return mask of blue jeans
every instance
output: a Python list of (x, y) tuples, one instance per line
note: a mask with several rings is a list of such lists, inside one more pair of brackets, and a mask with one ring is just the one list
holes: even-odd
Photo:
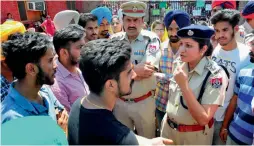
[(221, 140), (219, 135), (221, 126), (222, 126), (222, 121), (215, 121), (214, 126), (213, 142), (212, 144), (215, 145), (225, 145), (226, 143)]

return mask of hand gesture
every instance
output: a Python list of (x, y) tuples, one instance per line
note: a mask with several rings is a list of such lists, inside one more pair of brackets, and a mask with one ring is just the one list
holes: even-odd
[(66, 110), (64, 108), (64, 110), (58, 113), (57, 116), (57, 122), (60, 127), (66, 132), (67, 132), (68, 120), (69, 116)]
[(228, 130), (224, 128), (221, 128), (220, 131), (219, 135), (222, 141), (225, 142), (226, 142), (228, 133)]
[(141, 77), (142, 78), (147, 78), (151, 76), (154, 72), (155, 71), (155, 67), (150, 64), (150, 62), (146, 62), (145, 64), (139, 64), (134, 67), (134, 71), (136, 72), (137, 76)]
[(160, 137), (155, 138), (151, 139), (152, 145), (153, 146), (161, 146), (173, 144), (173, 141), (172, 140)]
[(176, 82), (179, 86), (181, 88), (182, 88), (188, 84), (188, 75), (183, 69), (183, 64), (182, 66), (178, 66), (178, 69), (177, 67), (174, 73), (174, 78)]

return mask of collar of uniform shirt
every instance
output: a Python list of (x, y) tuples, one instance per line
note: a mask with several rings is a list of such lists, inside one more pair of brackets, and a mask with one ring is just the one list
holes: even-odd
[[(143, 41), (144, 39), (144, 38), (141, 34), (141, 32), (140, 32), (136, 39), (136, 40)], [(129, 41), (126, 31), (125, 34), (125, 39)]]
[[(202, 75), (206, 64), (207, 62), (207, 61), (206, 57), (203, 57), (199, 62), (195, 68), (188, 73), (193, 73), (194, 71), (200, 75)], [(187, 66), (187, 63), (186, 64)]]

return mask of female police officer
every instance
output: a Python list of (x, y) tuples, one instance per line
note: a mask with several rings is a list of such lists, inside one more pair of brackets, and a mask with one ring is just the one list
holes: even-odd
[(223, 105), (228, 78), (224, 70), (208, 57), (212, 54), (213, 47), (210, 43), (210, 37), (214, 34), (213, 30), (206, 26), (196, 25), (192, 25), (183, 28), (178, 31), (177, 34), (181, 39), (180, 52), (180, 57), (174, 61), (174, 76), (171, 80), (169, 87), (169, 98), (167, 106), (166, 114), (164, 117), (162, 127), (161, 136), (172, 139), (176, 145), (195, 144), (201, 144), (205, 145), (212, 144), (213, 128), (213, 117), (218, 107), (219, 106)]

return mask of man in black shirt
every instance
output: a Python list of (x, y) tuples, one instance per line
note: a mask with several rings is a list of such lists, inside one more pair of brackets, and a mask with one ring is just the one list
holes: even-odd
[(88, 145), (92, 144), (101, 145), (137, 145), (141, 144), (148, 145), (158, 145), (171, 144), (172, 140), (160, 138), (149, 139), (136, 135), (129, 129), (115, 118), (112, 112), (117, 98), (131, 94), (132, 90), (131, 89), (136, 74), (133, 70), (133, 66), (130, 61), (131, 51), (131, 46), (124, 41), (112, 40), (104, 40), (96, 40), (88, 42), (82, 49), (81, 53), (81, 57), (79, 65), (85, 80), (89, 87), (91, 92), (88, 96), (80, 98), (73, 105), (70, 114), (68, 125), (68, 140), (70, 145)]

